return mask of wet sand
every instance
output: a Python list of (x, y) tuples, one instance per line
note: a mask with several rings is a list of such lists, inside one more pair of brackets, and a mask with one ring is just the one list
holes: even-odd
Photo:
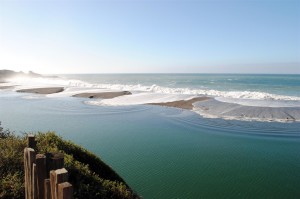
[(197, 98), (193, 98), (189, 100), (181, 100), (170, 102), (154, 103), (148, 103), (151, 105), (157, 105), (171, 107), (179, 108), (183, 109), (192, 110), (193, 108), (193, 103), (201, 101), (203, 101), (211, 99), (210, 97), (195, 97)]
[(93, 93), (82, 93), (74, 95), (71, 97), (75, 97), (90, 98), (96, 98), (109, 99), (125, 95), (131, 95), (132, 93), (128, 91), (122, 91), (118, 92), (109, 92)]
[(229, 119), (247, 120), (270, 121), (300, 121), (300, 107), (272, 107), (246, 106), (238, 104), (232, 103), (223, 102), (213, 99), (208, 100), (196, 102), (195, 104), (194, 110), (204, 115), (211, 117), (215, 117)]
[(28, 93), (43, 94), (51, 94), (58, 93), (64, 91), (64, 87), (47, 87), (45, 88), (39, 88), (25, 89), (17, 90), (17, 92)]
[(0, 86), (0, 90), (3, 89), (7, 89), (14, 88), (14, 86)]

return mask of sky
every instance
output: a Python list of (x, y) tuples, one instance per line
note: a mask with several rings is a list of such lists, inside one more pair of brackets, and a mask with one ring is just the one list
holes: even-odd
[(180, 0), (130, 0), (109, 1), (93, 0), (80, 1), (38, 0), (32, 1), (0, 0), (0, 69), (9, 69), (19, 71), (33, 71), (46, 74), (73, 73), (280, 73), (300, 74), (300, 0), (200, 0), (196, 1)]

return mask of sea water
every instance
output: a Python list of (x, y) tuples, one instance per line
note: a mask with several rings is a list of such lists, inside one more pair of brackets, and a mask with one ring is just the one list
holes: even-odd
[[(13, 129), (16, 133), (54, 130), (63, 137), (83, 146), (98, 155), (122, 176), (134, 190), (145, 198), (299, 198), (300, 170), (300, 123), (296, 121), (285, 121), (241, 120), (237, 117), (230, 119), (225, 119), (221, 117), (207, 118), (195, 111), (139, 104), (121, 105), (103, 105), (99, 103), (95, 106), (88, 103), (89, 99), (74, 98), (63, 95), (53, 95), (34, 97), (37, 95), (16, 93), (12, 90), (0, 91), (0, 118), (3, 127)], [(51, 80), (51, 85), (65, 85), (67, 93), (97, 89), (104, 90), (122, 86), (137, 95), (167, 95), (172, 94), (174, 98), (193, 96), (193, 93), (178, 93), (183, 90), (222, 93), (234, 92), (239, 95), (230, 96), (215, 95), (212, 103), (224, 103), (233, 104), (249, 108), (292, 108), (298, 112), (298, 104), (300, 80), (298, 75), (199, 75), (182, 74), (184, 75), (67, 75), (56, 80)], [(49, 85), (49, 78), (42, 83)], [(270, 106), (266, 101), (277, 104)], [(217, 98), (223, 98), (228, 101), (222, 100)]]
[[(205, 117), (214, 118), (233, 119), (249, 121), (277, 121), (281, 122), (300, 121), (300, 75), (256, 75), (234, 74), (87, 74), (83, 75), (60, 75), (56, 78), (30, 78), (32, 79), (20, 78), (12, 79), (9, 84), (18, 85), (15, 90), (40, 86), (64, 86), (66, 91), (56, 94), (48, 95), (48, 97), (65, 97), (84, 92), (125, 91), (129, 91), (133, 94), (111, 99), (100, 99), (86, 100), (85, 104), (100, 106), (109, 106), (132, 105), (167, 102), (179, 100), (187, 100), (195, 97), (204, 96), (208, 96), (212, 98), (203, 102), (194, 103), (193, 111)], [(34, 98), (38, 96), (26, 96), (29, 98)]]

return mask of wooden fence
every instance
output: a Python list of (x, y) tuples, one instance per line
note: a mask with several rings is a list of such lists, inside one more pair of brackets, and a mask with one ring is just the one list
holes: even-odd
[(73, 189), (72, 185), (68, 181), (68, 173), (64, 166), (64, 155), (61, 153), (56, 153), (36, 154), (36, 143), (34, 135), (27, 135), (28, 144), (24, 151), (24, 159), (25, 181), (25, 195), (26, 199), (73, 199)]

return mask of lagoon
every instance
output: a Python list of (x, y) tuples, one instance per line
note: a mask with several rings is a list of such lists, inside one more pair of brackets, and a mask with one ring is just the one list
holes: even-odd
[(69, 139), (85, 147), (98, 155), (122, 176), (131, 187), (145, 198), (299, 198), (300, 170), (300, 126), (298, 122), (287, 123), (226, 120), (215, 118), (205, 118), (193, 112), (179, 109), (147, 105), (123, 106), (93, 106), (85, 104), (83, 99), (71, 98), (42, 98), (28, 99), (23, 97), (27, 95), (8, 91), (1, 93), (0, 102), (0, 116), (3, 127), (13, 130), (17, 133), (53, 130), (65, 138)]

